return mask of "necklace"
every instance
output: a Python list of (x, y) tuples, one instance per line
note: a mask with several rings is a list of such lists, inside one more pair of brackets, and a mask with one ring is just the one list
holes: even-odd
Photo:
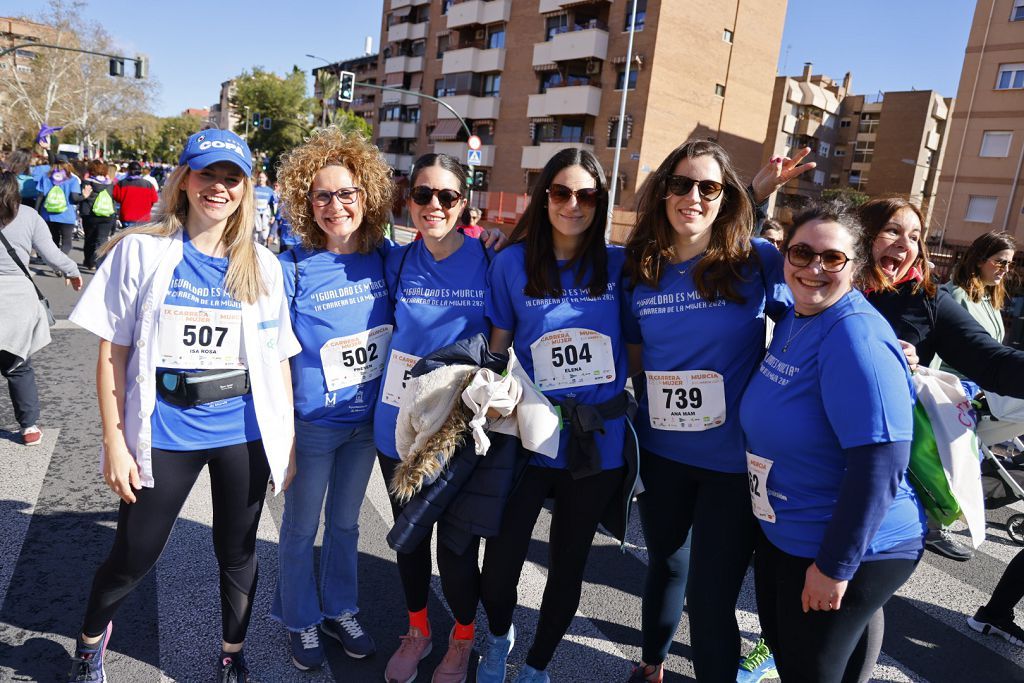
[(684, 276), (690, 269), (692, 265), (702, 257), (704, 253), (702, 253), (681, 262), (672, 264), (675, 268), (680, 276)]
[(805, 322), (799, 330), (797, 330), (795, 334), (793, 331), (796, 319), (796, 315), (794, 312), (794, 317), (791, 322), (788, 335), (782, 349), (783, 353), (787, 352), (790, 345), (798, 336), (818, 319), (817, 316)]

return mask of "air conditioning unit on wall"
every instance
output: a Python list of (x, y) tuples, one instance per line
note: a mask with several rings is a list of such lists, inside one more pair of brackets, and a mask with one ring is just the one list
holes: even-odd
[(586, 73), (589, 75), (595, 75), (601, 73), (601, 63), (597, 61), (589, 61), (586, 66)]
[(486, 36), (486, 32), (485, 29), (478, 29), (475, 33), (475, 39), (478, 40), (484, 40)]

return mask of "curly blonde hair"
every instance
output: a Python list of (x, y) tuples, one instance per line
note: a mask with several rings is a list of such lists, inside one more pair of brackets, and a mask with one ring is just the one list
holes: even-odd
[(383, 241), (393, 194), (392, 173), (377, 147), (357, 133), (345, 133), (335, 126), (314, 131), (305, 143), (288, 153), (279, 164), (277, 179), (280, 184), (282, 201), (294, 234), (299, 236), (306, 249), (324, 249), (327, 237), (315, 221), (308, 193), (317, 172), (330, 165), (339, 165), (348, 169), (361, 189), (359, 199), (363, 204), (363, 217), (359, 232), (359, 253), (369, 253)]

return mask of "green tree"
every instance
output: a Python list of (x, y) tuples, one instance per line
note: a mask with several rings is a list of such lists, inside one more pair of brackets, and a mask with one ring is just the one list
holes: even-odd
[(827, 189), (822, 192), (822, 199), (826, 201), (837, 201), (841, 202), (851, 209), (855, 209), (868, 201), (869, 196), (865, 193), (850, 187), (844, 188)]
[[(248, 124), (249, 132), (248, 142), (254, 153), (259, 152), (269, 156), (276, 156), (300, 144), (310, 128), (307, 119), (311, 106), (311, 101), (306, 95), (306, 75), (296, 67), (284, 78), (255, 66), (251, 72), (245, 72), (235, 80), (235, 89), (230, 101), (232, 107), (240, 116), (234, 132), (244, 136)], [(249, 117), (258, 112), (263, 120), (270, 119), (269, 129), (262, 125), (257, 129), (245, 120), (247, 106)]]
[(350, 111), (340, 109), (333, 112), (330, 116), (331, 125), (336, 126), (345, 132), (355, 132), (361, 134), (365, 139), (372, 139), (372, 126), (362, 117)]

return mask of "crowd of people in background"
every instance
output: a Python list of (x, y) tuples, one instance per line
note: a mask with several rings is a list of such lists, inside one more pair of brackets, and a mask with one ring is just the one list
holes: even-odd
[[(40, 406), (31, 356), (50, 341), (44, 300), (28, 269), (33, 253), (79, 291), (83, 270), (96, 272), (69, 319), (100, 337), (97, 377), (106, 482), (121, 500), (115, 544), (93, 580), (68, 680), (104, 682), (103, 659), (117, 608), (158, 559), (178, 512), (203, 468), (210, 469), (223, 624), (217, 676), (225, 683), (250, 680), (243, 649), (257, 583), (255, 542), (268, 481), (285, 498), (272, 615), (284, 628), (295, 668), (316, 670), (325, 660), (321, 635), (338, 641), (352, 659), (378, 651), (359, 618), (358, 515), (375, 462), (388, 489), (395, 525), (390, 535), (409, 624), (390, 653), (385, 679), (410, 683), (433, 645), (428, 600), (434, 560), (455, 622), (433, 683), (464, 682), (475, 641), (484, 645), (475, 680), (502, 683), (517, 636), (513, 623), (520, 577), (540, 508), (553, 500), (545, 590), (518, 683), (542, 683), (580, 603), (585, 567), (599, 524), (621, 542), (635, 502), (650, 558), (641, 584), (641, 660), (621, 677), (633, 683), (658, 682), (685, 606), (696, 677), (703, 681), (867, 681), (880, 654), (883, 605), (914, 572), (926, 548), (963, 561), (971, 554), (926, 512), (906, 475), (914, 436), (915, 369), (929, 366), (957, 373), (967, 400), (989, 391), (1024, 399), (1024, 353), (1005, 345), (1001, 314), (1017, 244), (1003, 232), (979, 236), (945, 286), (934, 283), (921, 212), (903, 198), (872, 199), (860, 207), (813, 203), (785, 224), (764, 217), (765, 204), (778, 188), (811, 168), (803, 156), (771, 159), (752, 179), (741, 179), (724, 147), (711, 140), (687, 140), (668, 155), (638, 191), (635, 222), (623, 247), (606, 243), (607, 174), (593, 153), (571, 147), (554, 154), (536, 180), (528, 206), (510, 234), (482, 226), (482, 210), (470, 205), (466, 169), (450, 156), (429, 153), (416, 160), (404, 200), (416, 238), (403, 246), (390, 239), (395, 186), (378, 148), (361, 137), (331, 128), (316, 131), (272, 170), (255, 167), (247, 142), (229, 131), (204, 130), (189, 137), (176, 167), (8, 153), (0, 173), (0, 358), (25, 446), (40, 443)], [(1024, 646), (1012, 609), (1024, 593), (1023, 553), (967, 625)], [(743, 655), (735, 605), (752, 562), (763, 637)], [(475, 618), (480, 605), (489, 618), (486, 637), (477, 640)], [(325, 531), (318, 572), (312, 564), (320, 524)], [(69, 258), (79, 229), (83, 240), (81, 265)]]

